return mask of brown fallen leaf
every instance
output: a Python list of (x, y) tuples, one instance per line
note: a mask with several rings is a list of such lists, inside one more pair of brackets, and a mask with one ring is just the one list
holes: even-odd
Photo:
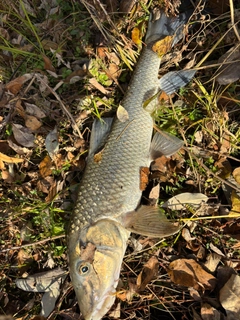
[(234, 170), (232, 173), (233, 176), (237, 183), (240, 183), (240, 167), (239, 167), (235, 169)]
[(105, 95), (108, 95), (110, 92), (103, 87), (95, 78), (91, 78), (90, 80), (89, 78), (89, 83), (98, 90)]
[(34, 116), (39, 119), (45, 118), (46, 116), (46, 115), (39, 107), (34, 104), (29, 103), (25, 102), (24, 104), (26, 108), (26, 113), (30, 115)]
[(231, 194), (231, 199), (232, 207), (230, 213), (229, 211), (229, 216), (239, 214), (240, 217), (240, 195), (235, 191), (237, 190), (233, 190)]
[(228, 280), (220, 291), (219, 300), (225, 310), (227, 314), (228, 320), (240, 320), (240, 279), (239, 275), (233, 274), (232, 274), (229, 280)]
[(52, 201), (55, 197), (57, 194), (57, 184), (55, 180), (54, 179), (53, 185), (52, 183), (47, 196), (45, 199), (46, 202), (48, 203)]
[(156, 256), (152, 256), (143, 267), (142, 271), (140, 273), (137, 278), (137, 281), (138, 291), (143, 291), (148, 283), (149, 283), (154, 279), (157, 277), (158, 270), (159, 268), (159, 264), (158, 260)]
[(65, 78), (64, 82), (67, 83), (73, 83), (84, 78), (86, 76), (87, 72), (87, 70), (81, 69), (73, 71), (70, 75)]
[(22, 99), (18, 99), (16, 102), (15, 107), (16, 113), (17, 111), (19, 115), (24, 119), (25, 117), (25, 111), (22, 105), (21, 100)]
[(30, 256), (29, 255), (25, 250), (21, 249), (20, 249), (17, 255), (17, 258), (18, 266), (23, 265), (25, 263), (32, 261), (32, 257)]
[(23, 125), (17, 124), (12, 124), (12, 129), (15, 140), (21, 145), (25, 147), (34, 147), (35, 136), (30, 132), (28, 128), (21, 126)]
[(206, 258), (205, 267), (212, 272), (215, 272), (219, 263), (221, 260), (221, 255), (218, 254), (214, 252), (212, 253), (210, 253)]
[[(209, 304), (204, 302), (201, 308), (201, 316), (203, 320), (217, 320), (224, 319), (221, 316), (220, 312), (214, 308)], [(222, 315), (223, 317), (223, 314)]]
[(51, 186), (52, 185), (54, 184), (54, 177), (51, 176), (47, 176), (47, 177), (43, 179), (39, 179), (37, 183), (37, 189), (42, 192), (48, 194)]
[(18, 77), (6, 84), (5, 89), (5, 90), (9, 91), (13, 94), (16, 95), (20, 90), (24, 83), (32, 78), (34, 76), (31, 74), (25, 74), (25, 75)]
[(146, 189), (148, 182), (148, 177), (150, 172), (148, 167), (141, 167), (140, 172), (140, 190), (143, 191)]
[(25, 123), (26, 127), (33, 131), (35, 131), (39, 129), (42, 125), (42, 123), (34, 116), (30, 115), (26, 115), (25, 119)]
[(218, 174), (222, 179), (226, 179), (230, 177), (232, 170), (231, 164), (230, 163), (226, 157), (221, 156), (214, 164), (214, 166), (215, 166), (219, 169)]
[(42, 45), (45, 50), (49, 50), (52, 49), (56, 50), (60, 47), (59, 46), (56, 42), (54, 42), (48, 39), (43, 39), (42, 41)]
[(14, 180), (14, 175), (11, 174), (8, 170), (4, 170), (4, 167), (1, 172), (1, 177), (4, 181), (8, 183), (12, 183)]
[(53, 66), (51, 61), (47, 56), (43, 55), (42, 56), (42, 57), (44, 61), (44, 68), (45, 70), (49, 70), (55, 72), (55, 68)]
[(213, 290), (216, 284), (216, 278), (209, 273), (205, 271), (199, 263), (192, 259), (178, 259), (172, 262), (171, 262), (168, 269), (168, 273), (172, 281), (176, 284), (187, 287), (192, 287), (197, 290)]
[(51, 175), (52, 173), (52, 164), (53, 166), (51, 158), (47, 155), (41, 162), (39, 165), (39, 167), (40, 175), (44, 178)]

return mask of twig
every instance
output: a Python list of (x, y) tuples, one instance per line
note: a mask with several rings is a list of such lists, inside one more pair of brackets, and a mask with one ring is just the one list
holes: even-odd
[(234, 10), (233, 1), (231, 0), (229, 0), (230, 9), (231, 17), (231, 21), (233, 29), (238, 40), (240, 43), (240, 36), (237, 29), (234, 19)]
[(67, 115), (71, 121), (72, 123), (73, 128), (77, 131), (80, 138), (83, 139), (83, 137), (73, 117), (69, 111), (67, 109), (63, 103), (61, 99), (58, 95), (38, 74), (36, 74), (37, 79), (45, 86), (47, 87), (49, 91), (53, 94), (60, 104), (61, 107)]
[(64, 235), (61, 235), (53, 237), (46, 238), (46, 239), (31, 243), (22, 245), (9, 248), (1, 250), (0, 253), (8, 252), (8, 251), (12, 250), (16, 250), (24, 248), (33, 246), (45, 243), (45, 242), (52, 241), (58, 239), (63, 238), (66, 236)]
[(197, 161), (199, 165), (203, 167), (206, 171), (219, 181), (222, 182), (222, 183), (227, 185), (238, 192), (240, 192), (240, 189), (238, 187), (231, 183), (223, 179), (214, 173), (205, 165), (204, 165), (202, 160), (198, 159), (198, 157), (193, 154), (187, 147), (183, 147), (184, 150), (188, 152), (191, 156), (192, 157)]

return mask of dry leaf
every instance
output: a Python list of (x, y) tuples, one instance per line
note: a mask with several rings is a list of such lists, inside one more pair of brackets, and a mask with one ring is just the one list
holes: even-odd
[(22, 265), (27, 262), (32, 260), (32, 257), (30, 256), (29, 255), (27, 252), (22, 249), (21, 248), (18, 252), (17, 256), (18, 266), (21, 265)]
[(240, 320), (240, 278), (237, 274), (232, 274), (229, 280), (228, 280), (220, 291), (219, 300), (225, 310), (227, 314), (228, 320)]
[(24, 120), (25, 117), (25, 111), (22, 105), (21, 100), (22, 99), (18, 99), (16, 102), (15, 107), (15, 109), (18, 113)]
[(207, 202), (208, 198), (207, 196), (201, 193), (189, 193), (185, 192), (187, 193), (182, 193), (171, 198), (162, 205), (162, 207), (171, 209), (172, 210), (182, 210), (186, 209), (186, 205), (189, 205), (195, 208), (200, 206), (202, 203), (203, 202)]
[(8, 138), (8, 142), (9, 148), (10, 146), (12, 150), (13, 149), (16, 153), (20, 155), (24, 155), (32, 153), (32, 150), (29, 149), (25, 147), (22, 147), (18, 145), (11, 141), (13, 140), (9, 139)]
[(52, 173), (52, 162), (51, 158), (47, 155), (41, 162), (39, 166), (40, 174), (40, 175), (44, 178), (51, 175)]
[(197, 144), (198, 142), (198, 144), (202, 142), (203, 138), (203, 132), (201, 131), (197, 131), (194, 133), (194, 137)]
[(1, 160), (0, 161), (0, 170), (4, 170), (5, 168), (4, 162)]
[(191, 237), (191, 235), (188, 229), (187, 228), (183, 228), (182, 231), (182, 237), (186, 240), (184, 241), (190, 242), (196, 239), (196, 237)]
[(35, 131), (39, 129), (42, 125), (42, 123), (34, 116), (30, 115), (26, 115), (25, 119), (25, 123), (26, 127), (33, 131)]
[(25, 75), (18, 77), (6, 84), (5, 89), (5, 90), (9, 91), (13, 94), (16, 95), (20, 90), (24, 83), (32, 78), (34, 76), (31, 74), (25, 74)]
[(218, 71), (218, 74), (215, 79), (221, 85), (226, 85), (232, 83), (236, 81), (240, 78), (240, 65), (239, 67), (240, 51), (238, 43), (237, 45), (231, 48), (230, 50), (220, 57), (218, 61), (221, 66)]
[(55, 72), (55, 68), (53, 66), (51, 61), (47, 56), (43, 55), (42, 57), (44, 61), (44, 68), (45, 70), (49, 70)]
[(141, 32), (139, 28), (138, 27), (134, 27), (132, 31), (132, 36), (131, 34), (132, 40), (135, 44), (139, 46), (139, 44), (140, 46), (142, 42), (141, 39)]
[(126, 122), (129, 118), (128, 112), (127, 111), (123, 106), (119, 105), (119, 107), (117, 109), (117, 114), (116, 112), (117, 117), (120, 122)]
[(74, 83), (82, 79), (86, 76), (87, 72), (87, 70), (81, 69), (73, 71), (70, 75), (65, 78), (64, 82), (67, 83), (73, 84)]
[(171, 262), (168, 269), (168, 273), (170, 277), (173, 282), (179, 285), (188, 287), (192, 287), (197, 290), (206, 290), (204, 289), (211, 290), (215, 288), (216, 282), (216, 278), (209, 273), (205, 271), (199, 263), (192, 259), (178, 259), (172, 262)]
[(149, 283), (154, 279), (157, 277), (158, 270), (159, 268), (159, 264), (158, 260), (156, 256), (152, 256), (148, 261), (143, 267), (142, 271), (140, 273), (137, 278), (137, 281), (138, 291), (143, 291), (148, 283)]
[(21, 145), (25, 147), (33, 147), (35, 146), (34, 142), (35, 140), (35, 136), (30, 132), (28, 128), (23, 127), (22, 125), (16, 124), (12, 124), (12, 129), (15, 140)]
[(230, 213), (229, 211), (229, 216), (234, 215), (235, 215), (239, 214), (240, 217), (240, 196), (236, 191), (237, 190), (232, 190), (231, 196), (231, 200), (232, 206)]
[(215, 272), (218, 265), (221, 260), (221, 255), (218, 254), (214, 252), (212, 253), (211, 253), (207, 256), (206, 260), (205, 265), (208, 270), (212, 272)]
[(0, 160), (7, 163), (19, 163), (23, 162), (23, 159), (16, 158), (12, 157), (10, 157), (0, 152)]
[(51, 50), (49, 49), (57, 50), (59, 46), (58, 45), (57, 43), (47, 39), (43, 39), (42, 41), (42, 45), (45, 50)]
[(157, 53), (159, 57), (163, 57), (162, 56), (170, 51), (172, 46), (173, 36), (166, 36), (165, 38), (155, 42), (153, 46), (152, 45), (152, 50)]
[(42, 192), (48, 194), (49, 192), (49, 188), (50, 190), (51, 184), (52, 186), (54, 182), (54, 178), (52, 176), (48, 176), (43, 179), (39, 179), (37, 182), (37, 186), (38, 190)]
[(233, 176), (236, 181), (236, 182), (240, 184), (240, 167), (239, 167), (235, 169), (234, 170), (232, 173)]
[(221, 320), (222, 318), (220, 312), (214, 308), (209, 304), (204, 302), (201, 308), (201, 316), (203, 320)]
[(47, 197), (45, 199), (46, 202), (48, 203), (52, 201), (53, 201), (53, 200), (57, 194), (57, 185), (56, 181), (54, 181), (49, 190)]
[(46, 115), (39, 107), (34, 104), (32, 104), (25, 102), (26, 112), (28, 114), (34, 116), (39, 119), (45, 118), (46, 116)]
[(214, 164), (219, 170), (218, 174), (222, 179), (226, 179), (230, 177), (232, 171), (232, 167), (230, 163), (226, 157), (221, 156)]
[(225, 257), (225, 255), (220, 251), (222, 250), (220, 250), (215, 246), (211, 243), (210, 244), (210, 249), (216, 253), (217, 254), (223, 257)]
[(148, 167), (142, 167), (140, 170), (140, 190), (142, 191), (146, 189), (148, 182), (148, 177), (150, 172)]
[(97, 89), (102, 93), (105, 95), (108, 95), (109, 93), (109, 91), (104, 88), (95, 78), (91, 78), (90, 80), (89, 78), (89, 83)]
[(5, 182), (10, 183), (12, 183), (14, 180), (14, 175), (9, 172), (10, 171), (4, 170), (4, 169), (3, 167), (1, 173), (1, 177)]
[(57, 127), (55, 127), (46, 137), (45, 141), (45, 145), (51, 159), (53, 159), (56, 154), (58, 153), (59, 149), (58, 134)]
[(153, 187), (149, 194), (149, 197), (150, 205), (156, 205), (159, 198), (160, 188), (160, 184), (158, 183), (157, 185)]

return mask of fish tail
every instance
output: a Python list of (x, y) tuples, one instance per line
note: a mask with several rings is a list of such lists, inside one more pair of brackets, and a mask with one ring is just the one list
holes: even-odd
[(158, 12), (157, 11), (158, 17), (152, 13), (150, 17), (147, 32), (145, 39), (145, 43), (148, 44), (153, 43), (166, 37), (167, 36), (173, 36), (172, 46), (177, 43), (177, 42), (183, 38), (183, 30), (184, 26), (187, 22), (191, 16), (192, 12), (188, 11), (179, 15), (175, 17), (167, 17), (165, 13), (162, 11)]

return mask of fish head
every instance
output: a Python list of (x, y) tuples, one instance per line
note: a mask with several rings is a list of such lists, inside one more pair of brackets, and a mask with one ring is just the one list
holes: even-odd
[(129, 235), (129, 231), (112, 221), (105, 220), (101, 220), (85, 229), (76, 239), (75, 249), (69, 250), (69, 262), (70, 274), (73, 285), (81, 312), (85, 320), (97, 320), (102, 318), (112, 306), (115, 300), (116, 294), (116, 287), (118, 283), (121, 266), (126, 247), (127, 239)]

